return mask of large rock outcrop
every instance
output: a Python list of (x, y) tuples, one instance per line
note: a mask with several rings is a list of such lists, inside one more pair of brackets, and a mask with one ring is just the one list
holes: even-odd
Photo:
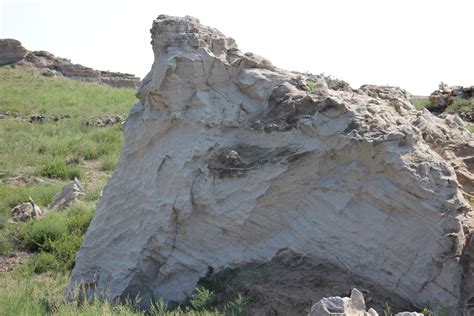
[[(443, 306), (453, 311), (465, 310), (474, 298), (472, 284), (473, 258), (471, 208), (466, 204), (454, 169), (448, 162), (456, 160), (457, 146), (462, 144), (464, 152), (472, 153), (473, 137), (457, 120), (433, 118), (429, 112), (417, 111), (409, 101), (409, 96), (403, 89), (365, 85), (360, 90), (340, 91), (329, 89), (322, 77), (285, 71), (277, 68), (264, 58), (240, 52), (232, 39), (190, 17), (180, 18), (161, 15), (155, 20), (151, 31), (155, 61), (137, 94), (140, 101), (130, 111), (125, 128), (125, 141), (116, 170), (106, 187), (77, 259), (68, 293), (72, 295), (79, 284), (111, 300), (140, 294), (144, 305), (152, 298), (162, 297), (172, 301), (182, 300), (193, 291), (197, 281), (212, 267), (216, 270), (250, 261), (268, 261), (283, 249), (325, 259), (386, 288), (418, 305)], [(440, 155), (438, 136), (447, 144), (453, 144), (449, 159)], [(469, 174), (472, 170), (464, 163), (464, 171)]]

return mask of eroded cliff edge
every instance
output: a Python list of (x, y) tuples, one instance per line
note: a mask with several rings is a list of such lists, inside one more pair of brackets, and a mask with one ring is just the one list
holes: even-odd
[(474, 245), (471, 239), (472, 211), (462, 195), (472, 189), (472, 162), (474, 139), (456, 115), (438, 119), (427, 111), (416, 111), (404, 90), (390, 87), (364, 86), (357, 90), (332, 90), (320, 76), (288, 72), (277, 68), (264, 58), (240, 52), (232, 39), (190, 17), (180, 18), (161, 15), (155, 20), (151, 31), (155, 61), (137, 94), (140, 101), (130, 111), (125, 128), (125, 141), (116, 171), (107, 185), (76, 261), (69, 290), (69, 296), (81, 284), (111, 300), (140, 293), (145, 303), (151, 298), (162, 297), (172, 301), (184, 300), (211, 265), (216, 270), (246, 262), (269, 260), (282, 249), (327, 260), (382, 286), (419, 305), (443, 306), (451, 310), (465, 311), (474, 294), (472, 272)]

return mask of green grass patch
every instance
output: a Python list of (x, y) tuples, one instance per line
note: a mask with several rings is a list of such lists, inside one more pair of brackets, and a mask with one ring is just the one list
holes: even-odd
[(118, 89), (103, 85), (83, 82), (66, 78), (62, 79), (54, 78), (50, 78), (38, 75), (34, 75), (24, 70), (2, 67), (0, 70), (0, 94), (2, 98), (0, 105), (0, 110), (5, 111), (18, 112), (23, 115), (29, 115), (38, 113), (49, 115), (60, 115), (69, 114), (74, 117), (85, 116), (91, 117), (98, 116), (105, 114), (110, 115), (122, 115), (128, 111), (136, 100), (133, 89), (127, 88), (122, 88)]
[[(117, 89), (106, 86), (67, 79), (49, 78), (31, 74), (25, 71), (2, 67), (0, 71), (0, 112), (4, 113), (9, 112), (18, 114), (19, 118), (9, 118), (0, 120), (0, 171), (9, 175), (25, 174), (29, 175), (37, 173), (39, 169), (49, 177), (68, 178), (73, 176), (64, 176), (64, 170), (56, 170), (60, 166), (53, 166), (52, 170), (46, 167), (61, 161), (78, 161), (99, 159), (104, 156), (118, 156), (123, 142), (123, 135), (122, 126), (117, 125), (101, 128), (94, 126), (86, 126), (86, 122), (93, 117), (98, 117), (102, 115), (118, 115), (125, 116), (136, 101), (133, 89)], [(28, 116), (37, 113), (48, 115), (67, 115), (70, 117), (57, 121), (47, 120), (41, 123), (28, 123)]]
[[(47, 253), (33, 258), (37, 266), (25, 266), (12, 272), (5, 273), (0, 275), (0, 297), (1, 315), (56, 315), (60, 316), (79, 315), (117, 315), (126, 316), (130, 315), (151, 316), (240, 316), (247, 315), (245, 308), (245, 299), (240, 297), (228, 303), (223, 310), (219, 310), (214, 307), (197, 311), (189, 305), (185, 306), (168, 307), (163, 300), (153, 302), (149, 310), (145, 311), (138, 308), (140, 298), (114, 304), (100, 300), (96, 297), (89, 301), (85, 300), (81, 302), (76, 301), (68, 302), (63, 299), (64, 291), (69, 280), (69, 272), (35, 274), (33, 270), (45, 268), (51, 269), (55, 264), (54, 258)], [(194, 301), (197, 299), (194, 295), (190, 300)]]
[[(41, 267), (34, 272), (41, 272), (48, 271), (48, 266), (53, 270), (69, 270), (73, 268), (75, 260), (75, 256), (83, 241), (83, 237), (95, 212), (95, 202), (89, 202), (75, 201), (69, 208), (62, 212), (50, 211), (45, 215), (41, 219), (24, 223), (10, 224), (3, 230), (5, 234), (0, 240), (4, 242), (4, 247), (13, 246), (36, 253), (33, 259), (32, 265)], [(52, 255), (55, 259), (55, 265), (41, 264), (44, 260), (49, 262)], [(50, 255), (42, 257), (41, 253), (47, 253)], [(38, 263), (33, 260), (39, 260)]]
[(52, 178), (56, 178), (64, 180), (72, 180), (75, 178), (82, 179), (84, 172), (81, 168), (76, 165), (67, 165), (64, 161), (58, 160), (53, 160), (40, 167), (39, 174), (46, 177)]
[(50, 204), (55, 194), (61, 190), (62, 182), (57, 183), (41, 183), (18, 187), (19, 186), (0, 185), (0, 213), (5, 215), (10, 215), (11, 209), (19, 204), (27, 202), (30, 195), (36, 204), (43, 208)]

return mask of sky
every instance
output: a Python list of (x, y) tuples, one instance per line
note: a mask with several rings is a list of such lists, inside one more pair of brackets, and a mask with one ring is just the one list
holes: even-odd
[(428, 95), (443, 81), (451, 85), (474, 86), (474, 0), (311, 0), (274, 1), (241, 0), (231, 1), (219, 0), (136, 0), (132, 1), (108, 0), (0, 0), (0, 38), (14, 38), (20, 40), (28, 50), (45, 50), (78, 63), (97, 69), (132, 73), (143, 78), (150, 69), (153, 62), (149, 30), (154, 19), (161, 14), (180, 16), (190, 15), (199, 18), (203, 24), (217, 28), (227, 36), (233, 37), (242, 51), (253, 52), (269, 59), (276, 66), (285, 69), (318, 74), (323, 73), (347, 81), (356, 88), (363, 84), (395, 85), (401, 87), (416, 95)]

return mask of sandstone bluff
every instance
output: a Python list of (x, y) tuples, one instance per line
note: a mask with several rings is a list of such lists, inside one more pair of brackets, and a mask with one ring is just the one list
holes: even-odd
[(277, 68), (264, 58), (240, 51), (234, 40), (190, 17), (180, 18), (161, 15), (154, 22), (151, 31), (155, 61), (137, 93), (139, 101), (131, 110), (125, 126), (125, 141), (116, 170), (106, 187), (77, 259), (68, 291), (70, 296), (80, 284), (110, 300), (140, 294), (145, 305), (149, 298), (163, 297), (171, 301), (179, 301), (191, 294), (198, 280), (212, 267), (215, 271), (247, 262), (271, 260), (282, 249), (327, 260), (391, 291), (419, 306), (441, 306), (452, 311), (466, 311), (474, 302), (472, 220), (472, 211), (462, 194), (472, 194), (472, 162), (474, 139), (458, 116), (435, 117), (427, 111), (416, 111), (404, 89), (366, 85), (357, 90), (329, 87), (323, 77), (286, 71)]

